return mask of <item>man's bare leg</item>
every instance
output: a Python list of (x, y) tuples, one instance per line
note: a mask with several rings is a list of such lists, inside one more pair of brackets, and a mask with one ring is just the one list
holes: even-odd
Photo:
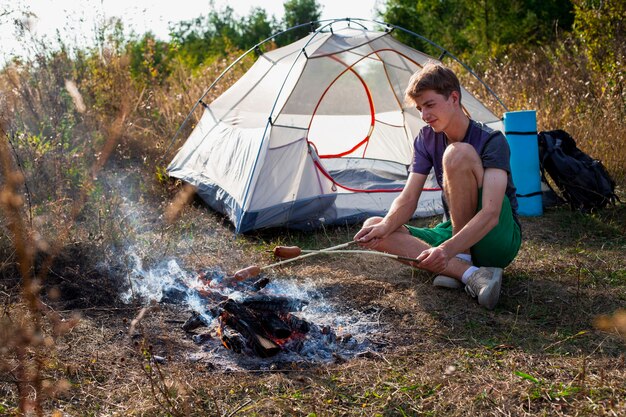
[[(478, 189), (483, 184), (484, 169), (479, 156), (473, 146), (465, 143), (453, 143), (447, 147), (443, 157), (444, 174), (444, 188), (453, 228), (453, 234), (457, 233), (476, 215), (478, 204)], [(469, 249), (464, 253), (469, 253)]]
[[(481, 161), (476, 151), (471, 145), (463, 143), (454, 143), (449, 145), (443, 157), (444, 171), (444, 186), (453, 228), (453, 234), (458, 233), (472, 218), (476, 213), (478, 205), (478, 186), (482, 184), (484, 172)], [(411, 235), (405, 227), (400, 227), (388, 237), (377, 242), (373, 248), (380, 251), (414, 258), (430, 247), (427, 243)], [(467, 262), (455, 257), (449, 261), (444, 271), (430, 271), (439, 274), (454, 278), (460, 281), (463, 274), (470, 266)], [(383, 220), (379, 217), (374, 217), (369, 219), (364, 223), (364, 227), (371, 226)], [(418, 268), (419, 264), (404, 262)], [(470, 253), (468, 247), (463, 253)]]
[[(471, 145), (464, 143), (453, 143), (448, 146), (443, 156), (444, 174), (444, 187), (452, 224), (453, 235), (459, 232), (476, 214), (478, 205), (478, 187), (483, 183), (484, 170), (482, 163), (476, 151)], [(461, 276), (451, 275), (443, 273), (434, 278), (433, 285), (451, 288), (463, 288), (462, 275), (471, 267), (471, 255), (470, 248), (466, 248), (462, 253), (467, 261)], [(451, 281), (450, 278), (455, 278), (457, 282)]]
[[(386, 238), (376, 242), (372, 249), (379, 251), (407, 257), (415, 258), (425, 250), (431, 247), (423, 241), (411, 235), (403, 225)], [(448, 262), (448, 265), (444, 271), (429, 271), (434, 273), (441, 274), (460, 280), (464, 272), (468, 269), (469, 265), (458, 258), (454, 258)], [(373, 226), (383, 220), (381, 217), (372, 217), (365, 221), (363, 227)], [(410, 262), (400, 261), (406, 264), (419, 268), (419, 264)]]

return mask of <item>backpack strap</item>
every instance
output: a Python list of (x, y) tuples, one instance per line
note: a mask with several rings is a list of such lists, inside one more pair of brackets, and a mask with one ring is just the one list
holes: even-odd
[(545, 162), (552, 153), (554, 153), (555, 143), (558, 139), (553, 138), (548, 132), (541, 132), (537, 134), (540, 147), (543, 146), (545, 150), (540, 160), (540, 165), (541, 179), (557, 198), (560, 204), (564, 204), (565, 200), (558, 194), (550, 184), (546, 176), (545, 171)]

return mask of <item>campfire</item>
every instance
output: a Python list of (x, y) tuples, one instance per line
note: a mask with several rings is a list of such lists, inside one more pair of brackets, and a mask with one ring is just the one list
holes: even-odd
[[(296, 344), (310, 331), (310, 324), (291, 313), (300, 310), (309, 303), (286, 297), (263, 295), (254, 295), (238, 301), (229, 298), (212, 307), (208, 310), (215, 319), (217, 335), (225, 347), (237, 353), (248, 352), (264, 358), (275, 355), (288, 346)], [(202, 326), (211, 326), (201, 314), (195, 313), (182, 325), (184, 330), (190, 332)]]
[[(378, 337), (380, 333), (379, 310), (374, 307), (367, 308), (363, 311), (349, 311), (345, 314), (341, 314), (321, 296), (313, 283), (284, 280), (270, 281), (269, 277), (263, 275), (239, 281), (226, 278), (226, 274), (219, 268), (210, 268), (200, 271), (189, 271), (180, 267), (176, 261), (170, 260), (154, 269), (144, 270), (139, 262), (131, 277), (132, 288), (125, 294), (128, 299), (132, 296), (174, 305), (187, 306), (192, 313), (181, 327), (196, 344), (202, 346), (202, 350), (192, 354), (196, 357), (211, 358), (220, 358), (218, 366), (242, 366), (246, 367), (265, 366), (264, 359), (269, 358), (272, 365), (341, 361), (352, 357), (371, 354), (386, 346), (386, 342)], [(235, 356), (223, 355), (231, 351)]]
[[(209, 281), (207, 274), (200, 274), (199, 279), (206, 284), (198, 293), (208, 303), (205, 314), (194, 312), (182, 327), (188, 333), (202, 327), (207, 327), (215, 332), (224, 347), (237, 353), (245, 353), (263, 358), (271, 357), (284, 350), (297, 350), (312, 327), (311, 323), (293, 314), (301, 311), (308, 305), (308, 301), (290, 297), (261, 293), (269, 282), (268, 278), (262, 278), (250, 284), (243, 282), (236, 283), (239, 289), (237, 298), (222, 296), (218, 289), (223, 283), (216, 284), (214, 280)], [(194, 340), (201, 341), (207, 337), (198, 337)]]

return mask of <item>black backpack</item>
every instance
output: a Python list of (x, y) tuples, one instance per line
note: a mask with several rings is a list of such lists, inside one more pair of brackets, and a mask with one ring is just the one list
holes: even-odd
[(605, 207), (610, 203), (614, 205), (619, 199), (615, 193), (615, 183), (602, 163), (596, 160), (577, 148), (575, 140), (564, 130), (540, 131), (538, 135), (539, 147), (539, 158), (543, 181), (549, 186), (545, 176), (546, 170), (558, 188), (564, 200), (568, 202), (573, 210), (577, 209), (584, 212), (588, 212)]

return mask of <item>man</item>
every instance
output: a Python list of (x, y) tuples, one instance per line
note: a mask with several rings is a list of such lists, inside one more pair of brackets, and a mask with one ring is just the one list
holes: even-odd
[[(521, 231), (517, 215), (517, 202), (510, 172), (510, 150), (503, 134), (469, 118), (462, 109), (460, 84), (453, 71), (439, 64), (429, 63), (411, 77), (405, 95), (406, 101), (415, 105), (426, 125), (420, 131), (415, 139), (413, 160), (406, 186), (392, 204), (387, 216), (369, 218), (354, 238), (362, 247), (417, 259), (410, 265), (438, 274), (433, 285), (450, 288), (463, 288), (484, 307), (493, 310), (499, 299), (503, 268), (513, 261), (520, 247)], [(433, 166), (439, 184), (442, 188), (446, 221), (431, 229), (405, 225), (413, 215), (428, 174)]]

